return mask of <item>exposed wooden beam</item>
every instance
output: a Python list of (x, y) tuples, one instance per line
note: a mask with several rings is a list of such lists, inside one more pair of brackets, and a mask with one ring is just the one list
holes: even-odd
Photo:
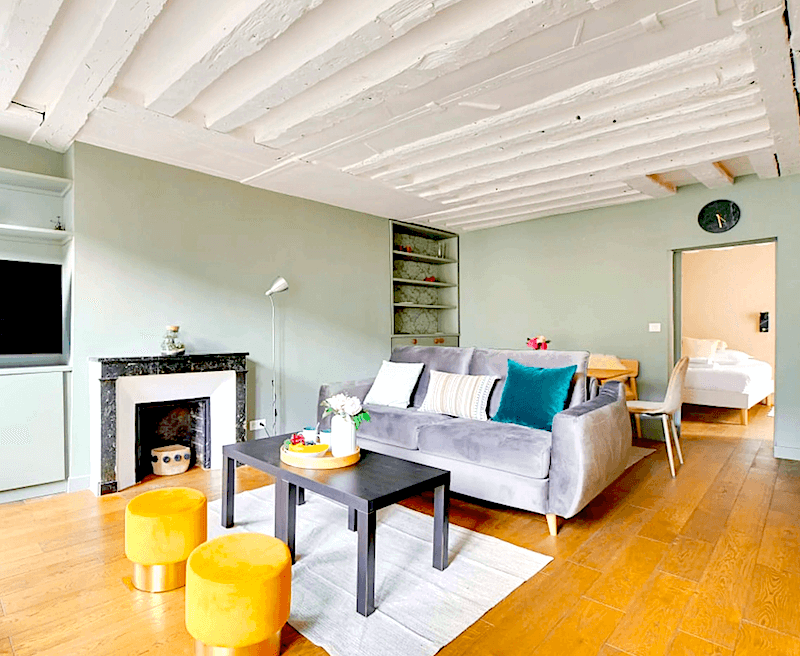
[(43, 123), (29, 141), (62, 152), (70, 146), (74, 138), (86, 121), (90, 112), (99, 104), (112, 85), (120, 69), (140, 38), (163, 8), (166, 0), (116, 0), (108, 11), (100, 29), (84, 56), (78, 59), (72, 75), (54, 106), (48, 108)]
[(778, 177), (779, 174), (775, 154), (771, 151), (761, 151), (748, 154), (748, 158), (755, 172), (759, 178), (766, 179)]
[(0, 12), (0, 110), (6, 109), (14, 98), (46, 36), (61, 6), (63, 0), (42, 0), (35, 2), (10, 2), (6, 0), (6, 4), (10, 5), (7, 21), (3, 23), (3, 12)]
[(153, 71), (153, 76), (144, 91), (144, 105), (150, 109), (169, 116), (174, 116), (188, 105), (205, 89), (224, 73), (243, 60), (258, 52), (267, 44), (282, 34), (294, 23), (310, 11), (321, 4), (322, 0), (285, 0), (266, 2), (262, 0), (249, 0), (248, 2), (230, 3), (230, 9), (224, 18), (214, 21), (206, 32), (199, 35), (192, 30), (179, 31), (181, 26), (174, 26), (172, 33), (185, 38), (174, 47), (174, 61)]
[(798, 111), (798, 100), (791, 63), (787, 26), (784, 20), (785, 5), (783, 0), (740, 0), (740, 19), (734, 23), (734, 29), (747, 35), (755, 69), (755, 76), (762, 95), (775, 143), (775, 150), (781, 175), (800, 173), (800, 117)]
[(665, 181), (656, 174), (650, 174), (626, 179), (625, 181), (628, 186), (651, 198), (662, 198), (673, 195), (677, 192), (675, 185)]
[[(424, 0), (328, 0), (319, 9), (298, 25), (280, 41), (267, 48), (232, 71), (218, 88), (209, 91), (214, 95), (203, 102), (211, 107), (206, 114), (207, 127), (226, 133), (259, 118), (266, 112), (390, 43), (460, 0), (440, 0), (435, 3)], [(236, 93), (237, 87), (245, 93)]]
[(335, 124), (371, 106), (377, 105), (391, 97), (420, 86), (510, 46), (520, 40), (589, 10), (584, 0), (552, 0), (546, 3), (523, 0), (493, 0), (491, 12), (487, 12), (484, 4), (474, 2), (457, 4), (448, 11), (440, 13), (403, 38), (394, 41), (370, 56), (362, 59), (281, 105), (270, 110), (264, 120), (253, 126), (258, 142), (280, 144), (292, 140), (302, 133), (301, 126), (312, 119), (322, 127)]
[(730, 171), (720, 162), (706, 162), (688, 168), (688, 172), (699, 182), (711, 189), (732, 185), (734, 182), (734, 178)]

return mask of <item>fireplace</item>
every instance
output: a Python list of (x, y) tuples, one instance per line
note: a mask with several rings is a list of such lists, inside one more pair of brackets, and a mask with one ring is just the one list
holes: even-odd
[(151, 449), (176, 444), (191, 447), (190, 468), (199, 465), (205, 469), (210, 469), (211, 461), (210, 420), (209, 411), (210, 397), (136, 404), (135, 448), (136, 452), (136, 482), (140, 481), (153, 472), (151, 457)]

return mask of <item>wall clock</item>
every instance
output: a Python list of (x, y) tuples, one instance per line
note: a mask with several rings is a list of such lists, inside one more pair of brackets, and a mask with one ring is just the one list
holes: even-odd
[(698, 223), (703, 230), (712, 233), (719, 233), (728, 231), (736, 225), (739, 221), (741, 212), (739, 207), (735, 202), (727, 200), (716, 200), (705, 205), (700, 211), (698, 215)]

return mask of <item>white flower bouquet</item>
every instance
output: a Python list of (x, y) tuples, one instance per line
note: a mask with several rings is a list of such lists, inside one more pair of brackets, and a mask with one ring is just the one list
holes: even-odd
[(357, 430), (364, 421), (369, 421), (370, 417), (367, 411), (363, 409), (362, 403), (357, 396), (348, 396), (343, 393), (339, 393), (324, 400), (321, 404), (325, 409), (323, 416), (330, 414), (338, 415), (344, 419), (350, 419), (354, 423)]

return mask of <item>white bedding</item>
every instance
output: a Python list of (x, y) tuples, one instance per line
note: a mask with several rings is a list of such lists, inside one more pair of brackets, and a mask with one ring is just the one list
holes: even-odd
[(754, 359), (750, 359), (738, 364), (724, 364), (714, 363), (710, 365), (703, 365), (691, 363), (688, 367), (684, 387), (694, 389), (728, 391), (732, 392), (748, 393), (761, 386), (767, 381), (772, 381), (772, 368), (770, 364)]

